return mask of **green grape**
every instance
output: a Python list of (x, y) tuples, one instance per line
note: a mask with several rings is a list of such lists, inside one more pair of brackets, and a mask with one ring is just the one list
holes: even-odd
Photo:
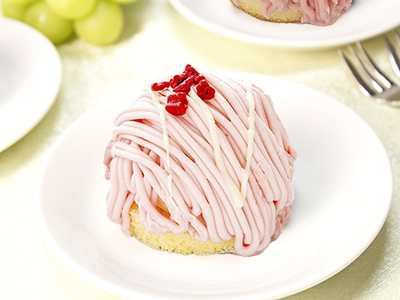
[(2, 1), (1, 4), (1, 8), (4, 16), (23, 21), (24, 15), (27, 9), (27, 6), (25, 5), (9, 4), (7, 4), (7, 2)]
[(63, 18), (59, 16), (51, 10), (44, 0), (36, 2), (29, 6), (25, 14), (24, 21), (28, 24), (32, 26), (37, 29), (45, 35), (55, 44), (61, 43), (71, 36), (73, 30), (72, 21)]
[(63, 18), (72, 19), (80, 18), (84, 16), (89, 13), (94, 6), (97, 0), (45, 0), (51, 9)]
[(92, 11), (84, 17), (75, 21), (74, 24), (74, 28), (77, 35), (90, 43), (101, 45), (109, 44), (115, 42), (119, 37), (122, 31), (124, 21), (122, 11), (119, 5), (113, 2), (106, 0), (99, 0)]
[(27, 5), (37, 0), (1, 0), (2, 4), (7, 5)]
[(126, 4), (135, 2), (138, 0), (113, 0), (114, 2), (122, 4)]

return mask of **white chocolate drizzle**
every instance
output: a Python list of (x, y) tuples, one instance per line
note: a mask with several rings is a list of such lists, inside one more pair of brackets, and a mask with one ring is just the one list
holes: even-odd
[(166, 151), (167, 156), (166, 161), (167, 163), (167, 167), (170, 168), (170, 153), (169, 140), (167, 126), (166, 115), (164, 106), (161, 103), (158, 94), (152, 90), (151, 95), (151, 96), (155, 104), (155, 106), (159, 108), (160, 115), (160, 119), (163, 131), (163, 140)]
[(248, 123), (249, 123), (247, 133), (247, 141), (246, 164), (244, 169), (243, 169), (241, 185), (241, 194), (244, 199), (247, 193), (248, 180), (250, 173), (251, 161), (253, 154), (253, 150), (255, 130), (255, 103), (253, 93), (253, 85), (249, 82), (247, 86), (247, 92), (246, 97), (248, 101), (249, 108)]
[[(152, 90), (151, 95), (153, 100), (155, 104), (159, 109), (160, 115), (160, 121), (162, 126), (163, 134), (163, 140), (166, 151), (167, 159), (166, 157), (167, 168), (169, 171), (171, 167), (170, 158), (170, 153), (169, 140), (167, 127), (167, 123), (165, 109), (163, 105), (161, 103), (158, 94)], [(170, 202), (175, 209), (179, 211), (179, 209), (176, 203), (173, 198), (172, 189), (172, 182), (173, 178), (172, 174), (169, 174), (167, 178), (168, 188), (168, 197), (170, 201)]]
[(192, 87), (189, 95), (198, 105), (201, 109), (205, 115), (208, 125), (210, 133), (212, 146), (213, 146), (215, 162), (216, 166), (223, 176), (232, 194), (235, 207), (239, 208), (243, 207), (244, 203), (244, 198), (227, 170), (223, 159), (220, 142), (218, 135), (217, 127), (213, 116), (208, 105), (194, 92)]

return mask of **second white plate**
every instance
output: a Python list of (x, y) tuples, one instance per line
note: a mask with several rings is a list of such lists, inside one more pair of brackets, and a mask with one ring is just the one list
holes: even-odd
[(33, 128), (43, 117), (47, 112), (56, 98), (61, 82), (61, 63), (59, 55), (56, 48), (45, 36), (35, 29), (21, 22), (10, 19), (0, 17), (0, 152), (13, 144), (21, 138)]
[(398, 15), (400, 10), (400, 0), (354, 0), (350, 9), (333, 25), (325, 27), (314, 26), (307, 24), (280, 24), (262, 21), (250, 16), (234, 6), (229, 0), (205, 0), (201, 1), (193, 0), (170, 0), (171, 4), (184, 16), (195, 23), (207, 29), (225, 36), (244, 41), (273, 46), (308, 49), (313, 48), (323, 48), (337, 46), (373, 37), (400, 25), (400, 19)]
[[(271, 244), (261, 255), (249, 258), (230, 255), (198, 256), (186, 256), (157, 251), (123, 235), (119, 226), (108, 220), (105, 210), (105, 199), (109, 184), (104, 178), (103, 154), (111, 135), (113, 121), (122, 108), (128, 105), (127, 101), (111, 102), (91, 113), (73, 125), (54, 145), (44, 169), (39, 190), (39, 219), (50, 243), (76, 270), (90, 281), (105, 289), (130, 299), (272, 299), (290, 295), (315, 285), (342, 270), (363, 252), (377, 235), (386, 218), (391, 203), (392, 181), (391, 170), (385, 150), (376, 135), (364, 121), (348, 108), (324, 94), (304, 86), (265, 76), (247, 74), (249, 79), (261, 86), (272, 98), (298, 155), (295, 165), (295, 199), (292, 219), (284, 229), (279, 239)], [(137, 98), (137, 91), (132, 99)]]

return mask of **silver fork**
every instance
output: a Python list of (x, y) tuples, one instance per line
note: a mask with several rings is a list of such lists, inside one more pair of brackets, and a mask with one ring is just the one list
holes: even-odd
[[(357, 42), (356, 44), (358, 52), (353, 46), (349, 47), (350, 52), (357, 62), (359, 66), (358, 68), (347, 55), (340, 49), (339, 52), (345, 61), (355, 79), (358, 83), (360, 88), (363, 93), (374, 98), (377, 102), (389, 104), (395, 106), (400, 106), (400, 87), (389, 78), (377, 65), (371, 58), (361, 43)], [(388, 38), (385, 37), (386, 44), (389, 51), (391, 65), (397, 76), (400, 78), (400, 53)], [(400, 35), (396, 32), (395, 38), (398, 46), (400, 47)]]

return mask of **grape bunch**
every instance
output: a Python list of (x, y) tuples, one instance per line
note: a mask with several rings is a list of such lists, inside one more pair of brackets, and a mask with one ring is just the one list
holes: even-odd
[(132, 3), (137, 0), (1, 0), (1, 6), (3, 14), (8, 17), (22, 21), (32, 26), (44, 34), (55, 44), (59, 44), (67, 40), (75, 32), (76, 35), (90, 43), (100, 45), (106, 45), (115, 42), (119, 37), (123, 28), (124, 22), (122, 10), (120, 4)]

